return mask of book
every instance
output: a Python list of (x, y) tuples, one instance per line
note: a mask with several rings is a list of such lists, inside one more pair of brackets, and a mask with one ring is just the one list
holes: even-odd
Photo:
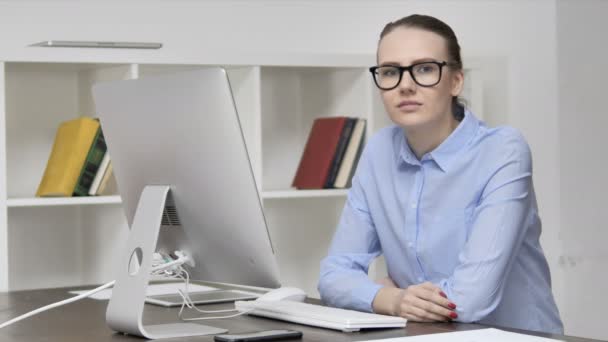
[(357, 168), (360, 157), (364, 149), (365, 143), (365, 131), (362, 135), (360, 144), (359, 145), (355, 155), (353, 164), (351, 168), (348, 176), (347, 179), (348, 180), (346, 185), (345, 188), (350, 188), (352, 185), (352, 180)]
[(311, 129), (295, 175), (291, 185), (298, 189), (321, 189), (325, 186), (340, 139), (342, 131), (347, 121), (347, 117), (324, 117), (315, 119)]
[(110, 159), (106, 170), (103, 177), (97, 190), (96, 195), (112, 195), (117, 193), (117, 187), (115, 178), (113, 172), (113, 165)]
[(88, 192), (88, 195), (92, 196), (96, 195), (97, 192), (106, 171), (108, 167), (110, 160), (109, 154), (107, 150), (101, 162), (90, 188)]
[(73, 194), (75, 196), (87, 196), (96, 174), (106, 152), (107, 148), (101, 126), (99, 126), (93, 143), (87, 155)]
[(100, 124), (96, 119), (85, 117), (75, 119), (63, 122), (58, 127), (48, 161), (36, 193), (36, 197), (45, 197), (72, 196), (88, 153), (93, 143)]
[(354, 125), (356, 124), (357, 120), (356, 118), (348, 118), (342, 130), (341, 134), (332, 163), (324, 188), (334, 188), (334, 184), (343, 158), (353, 130)]
[(366, 119), (357, 119), (355, 126), (349, 140), (348, 145), (338, 172), (338, 174), (333, 185), (336, 188), (343, 188), (350, 187), (352, 176), (356, 167), (363, 145), (365, 134)]

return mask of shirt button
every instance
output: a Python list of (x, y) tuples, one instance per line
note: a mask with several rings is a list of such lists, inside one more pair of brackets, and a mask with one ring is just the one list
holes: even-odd
[(421, 284), (424, 280), (424, 278), (420, 277), (419, 276), (418, 280)]
[(413, 243), (412, 242), (408, 242), (407, 246), (410, 248), (413, 248)]
[(413, 209), (417, 208), (417, 203), (412, 203), (411, 206), (411, 208), (415, 208)]

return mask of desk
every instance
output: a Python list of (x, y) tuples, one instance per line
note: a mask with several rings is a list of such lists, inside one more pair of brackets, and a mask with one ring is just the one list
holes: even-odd
[[(22, 342), (48, 342), (52, 341), (71, 342), (123, 341), (146, 341), (143, 339), (114, 332), (106, 326), (105, 316), (107, 301), (85, 299), (31, 317), (0, 330), (0, 341)], [(271, 329), (295, 329), (303, 332), (303, 341), (358, 341), (387, 338), (419, 335), (453, 331), (487, 328), (487, 326), (476, 324), (446, 323), (420, 323), (408, 322), (405, 329), (390, 329), (370, 330), (353, 333), (345, 333), (252, 316), (241, 316), (235, 318), (202, 322), (201, 323), (228, 329), (232, 333)], [(0, 293), (0, 322), (4, 322), (12, 318), (35, 309), (70, 297), (67, 291), (74, 288), (64, 288), (60, 289), (50, 289)], [(177, 308), (166, 308), (146, 304), (144, 315), (144, 324), (177, 322)], [(574, 342), (597, 341), (588, 339), (556, 335), (530, 333), (536, 335), (548, 337)], [(212, 336), (201, 336), (173, 340), (178, 341), (214, 341)], [(210, 309), (228, 308), (230, 304), (206, 305)], [(504, 329), (522, 333), (529, 333), (524, 331)]]

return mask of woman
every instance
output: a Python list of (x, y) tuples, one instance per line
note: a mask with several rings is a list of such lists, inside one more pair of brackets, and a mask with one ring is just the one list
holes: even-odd
[[(446, 321), (475, 322), (544, 332), (563, 333), (563, 328), (551, 290), (549, 269), (539, 242), (541, 227), (532, 181), (532, 166), (530, 150), (525, 140), (517, 130), (507, 127), (489, 128), (459, 103), (457, 97), (463, 86), (462, 60), (456, 36), (448, 25), (431, 16), (413, 15), (388, 24), (381, 33), (377, 54), (378, 66), (369, 68), (381, 93), (385, 108), (395, 125), (381, 130), (371, 138), (362, 155), (328, 256), (321, 263), (319, 290), (323, 300), (332, 306), (404, 317), (412, 321), (429, 322)], [(370, 262), (381, 253), (385, 256), (389, 277), (376, 284), (366, 276)]]

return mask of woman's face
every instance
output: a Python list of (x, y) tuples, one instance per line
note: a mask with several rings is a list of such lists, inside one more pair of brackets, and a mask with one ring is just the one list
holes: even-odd
[[(453, 119), (451, 105), (453, 96), (457, 96), (461, 91), (463, 80), (463, 75), (461, 71), (444, 66), (441, 71), (441, 79), (439, 83), (430, 87), (422, 87), (414, 82), (409, 72), (405, 71), (399, 84), (396, 88), (389, 90), (381, 90), (382, 98), (387, 112), (394, 123), (406, 129), (413, 129), (421, 127), (432, 127)], [(398, 27), (383, 37), (378, 45), (378, 66), (388, 65), (409, 66), (415, 63), (428, 61), (449, 62), (446, 42), (444, 38), (435, 33), (421, 29)], [(425, 72), (422, 68), (421, 74)]]

